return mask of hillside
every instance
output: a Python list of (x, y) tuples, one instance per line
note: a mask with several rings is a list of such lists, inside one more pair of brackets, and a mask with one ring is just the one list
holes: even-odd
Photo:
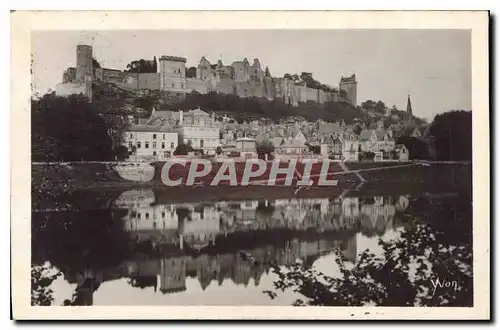
[(363, 119), (365, 115), (360, 109), (348, 103), (331, 101), (323, 104), (313, 103), (315, 102), (299, 103), (299, 107), (294, 107), (281, 100), (269, 100), (265, 98), (243, 98), (233, 95), (218, 94), (213, 92), (206, 94), (201, 94), (194, 92), (186, 95), (185, 99), (181, 101), (161, 104), (159, 109), (166, 110), (171, 110), (200, 108), (206, 111), (214, 111), (219, 114), (226, 114), (232, 117), (239, 122), (252, 120), (262, 118), (268, 118), (274, 120), (278, 120), (290, 117), (301, 117), (309, 121), (314, 121), (321, 119), (328, 121), (339, 121), (343, 119), (347, 124), (352, 123), (355, 118)]
[(99, 83), (94, 86), (94, 104), (100, 104), (108, 111), (119, 108), (131, 110), (135, 108), (135, 114), (141, 117), (148, 117), (155, 105), (160, 110), (187, 110), (197, 108), (210, 112), (215, 112), (221, 115), (225, 114), (240, 122), (266, 118), (276, 121), (291, 117), (301, 117), (308, 121), (315, 121), (319, 119), (332, 122), (344, 120), (346, 124), (352, 124), (356, 118), (365, 123), (370, 123), (374, 121), (373, 116), (369, 112), (345, 102), (329, 101), (323, 104), (312, 102), (300, 103), (296, 108), (279, 99), (271, 100), (256, 97), (242, 98), (235, 95), (211, 92), (207, 94), (201, 94), (194, 91), (186, 95), (167, 92), (149, 91), (129, 91), (114, 84)]

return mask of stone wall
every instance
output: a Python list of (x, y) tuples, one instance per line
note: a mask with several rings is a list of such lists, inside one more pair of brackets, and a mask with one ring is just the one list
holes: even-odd
[(226, 94), (234, 94), (235, 92), (236, 85), (234, 81), (234, 80), (226, 78), (221, 78), (216, 87), (216, 91), (219, 93)]
[(207, 83), (205, 81), (196, 79), (194, 78), (186, 78), (186, 87), (187, 91), (186, 92), (188, 93), (194, 90), (195, 91), (201, 94), (205, 94), (208, 93)]
[(56, 87), (55, 92), (57, 96), (60, 96), (65, 97), (74, 94), (78, 95), (79, 94), (87, 95), (87, 85), (84, 83), (72, 82), (68, 82), (70, 83), (61, 83), (56, 85)]
[(157, 73), (141, 73), (140, 72), (138, 81), (139, 89), (159, 90), (160, 88), (160, 75)]

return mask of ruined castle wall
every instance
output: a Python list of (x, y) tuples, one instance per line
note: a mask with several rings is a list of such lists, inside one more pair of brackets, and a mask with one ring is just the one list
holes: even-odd
[(319, 102), (319, 90), (311, 88), (305, 87), (304, 88), (304, 94), (306, 102), (308, 101)]
[(232, 65), (234, 69), (234, 78), (236, 82), (244, 82), (249, 80), (250, 76), (249, 77), (248, 66), (243, 62), (234, 62)]
[(216, 86), (216, 90), (218, 93), (225, 94), (234, 94), (235, 86), (235, 81), (229, 78), (221, 78), (219, 82), (218, 82)]
[(261, 98), (265, 96), (265, 88), (264, 84), (252, 84), (251, 91), (252, 96)]
[(319, 90), (318, 95), (318, 102), (320, 103), (324, 103), (330, 101), (332, 98), (332, 94), (331, 92), (327, 92), (322, 90)]
[(293, 106), (297, 106), (300, 99), (300, 91), (295, 84), (291, 81), (287, 79), (281, 78), (275, 78), (275, 98), (283, 100), (286, 104), (292, 104)]
[(128, 90), (137, 90), (139, 89), (139, 85), (138, 74), (136, 73), (124, 72), (123, 71), (121, 75), (111, 75), (105, 76), (104, 71), (103, 74), (103, 78), (107, 77), (101, 81), (103, 81), (109, 83), (113, 83), (117, 85), (119, 87)]
[(186, 85), (187, 85), (187, 78), (183, 78), (179, 76), (161, 75), (160, 78), (160, 89), (166, 91), (177, 92), (184, 93), (189, 90)]
[(252, 96), (252, 88), (250, 84), (245, 82), (237, 82), (236, 81), (235, 86), (236, 95), (242, 98)]
[(272, 78), (270, 77), (265, 77), (263, 78), (264, 90), (264, 95), (268, 100), (272, 100), (275, 98), (276, 94), (276, 89)]
[(138, 85), (139, 89), (159, 90), (160, 88), (160, 74), (158, 73), (140, 73), (138, 76)]
[(138, 90), (138, 86), (137, 82), (130, 83), (124, 82), (117, 82), (114, 84), (120, 88), (130, 91), (133, 91)]
[(202, 80), (191, 78), (187, 78), (186, 81), (186, 88), (188, 93), (194, 90), (195, 91), (201, 94), (205, 94), (208, 93), (207, 82), (206, 82)]
[(60, 83), (56, 85), (55, 92), (57, 96), (67, 97), (67, 96), (75, 94), (77, 95), (80, 94), (86, 95), (87, 92), (85, 83), (75, 82), (70, 82), (66, 83)]

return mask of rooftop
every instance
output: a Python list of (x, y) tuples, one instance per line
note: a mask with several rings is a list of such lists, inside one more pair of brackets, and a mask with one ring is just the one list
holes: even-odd
[(149, 125), (145, 124), (143, 125), (133, 125), (126, 129), (127, 132), (153, 132), (172, 133), (177, 133), (174, 131), (169, 127), (153, 125)]

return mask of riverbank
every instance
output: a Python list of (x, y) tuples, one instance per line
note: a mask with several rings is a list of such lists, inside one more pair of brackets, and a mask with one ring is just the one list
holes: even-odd
[[(160, 178), (162, 164), (137, 163), (119, 164), (122, 169), (117, 171), (117, 163), (81, 163), (35, 163), (32, 167), (32, 210), (51, 209), (96, 209), (109, 207), (111, 202), (126, 190), (147, 189), (162, 191), (161, 195), (176, 200), (186, 196), (190, 199), (222, 200), (226, 197), (252, 199), (251, 197), (267, 196), (271, 199), (275, 196), (301, 197), (322, 195), (337, 196), (346, 191), (353, 193), (360, 190), (375, 194), (389, 191), (395, 194), (408, 192), (429, 191), (438, 193), (458, 191), (468, 194), (472, 193), (472, 163), (432, 163), (428, 164), (412, 163), (392, 163), (386, 167), (378, 163), (338, 163), (338, 168), (333, 168), (333, 177), (338, 181), (336, 186), (326, 187), (301, 188), (294, 185), (290, 187), (274, 187), (261, 184), (247, 187), (239, 187), (199, 185), (195, 187), (171, 188), (163, 185)], [(127, 180), (123, 176), (134, 177), (144, 180)], [(123, 169), (127, 165), (129, 169), (125, 176)]]

